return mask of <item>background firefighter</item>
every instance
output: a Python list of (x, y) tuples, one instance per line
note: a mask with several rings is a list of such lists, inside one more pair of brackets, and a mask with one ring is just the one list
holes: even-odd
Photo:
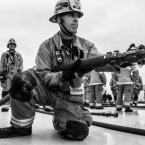
[(104, 72), (97, 72), (94, 70), (92, 71), (91, 72), (90, 84), (90, 96), (89, 103), (89, 107), (93, 109), (103, 109), (103, 88), (104, 84), (106, 87), (106, 76)]
[[(15, 49), (17, 45), (14, 39), (12, 38), (8, 40), (7, 48), (10, 50), (6, 50), (8, 51), (2, 53), (1, 57), (0, 66), (0, 78), (2, 90), (2, 99), (4, 99), (4, 98), (9, 92), (9, 91), (11, 84), (11, 80), (14, 75), (23, 70), (23, 59), (20, 53), (18, 53)], [(4, 108), (3, 106), (2, 111), (8, 111), (9, 108), (5, 107)], [(0, 103), (2, 106), (3, 104)], [(0, 102), (2, 102), (1, 99)]]
[[(118, 74), (118, 79), (117, 83), (118, 87), (118, 93), (116, 103), (116, 107), (117, 111), (121, 111), (123, 107), (125, 108), (125, 112), (131, 112), (133, 111), (130, 107), (132, 101), (133, 89), (133, 82), (131, 76), (131, 74), (137, 74), (134, 76), (137, 76), (138, 72), (137, 66), (134, 63), (134, 65), (123, 68), (120, 68), (120, 72)], [(123, 100), (123, 96), (124, 94), (124, 98)]]

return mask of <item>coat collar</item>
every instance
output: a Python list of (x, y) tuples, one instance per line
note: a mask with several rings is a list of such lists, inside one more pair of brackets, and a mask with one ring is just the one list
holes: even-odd
[[(58, 50), (61, 50), (62, 46), (64, 46), (62, 42), (62, 39), (60, 35), (60, 31), (58, 32), (53, 36), (53, 41), (54, 39), (55, 45), (56, 45)], [(81, 50), (84, 50), (79, 40), (79, 38), (80, 37), (76, 36), (73, 42), (72, 46), (76, 47)]]

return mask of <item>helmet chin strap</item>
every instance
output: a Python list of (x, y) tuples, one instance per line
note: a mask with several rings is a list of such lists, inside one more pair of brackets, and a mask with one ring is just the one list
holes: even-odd
[(15, 50), (13, 49), (9, 49), (9, 53), (12, 54), (16, 53), (15, 52)]
[(62, 32), (63, 33), (68, 37), (74, 37), (77, 32), (73, 33), (67, 30), (65, 26), (64, 27), (63, 23), (58, 24), (60, 25), (60, 28)]

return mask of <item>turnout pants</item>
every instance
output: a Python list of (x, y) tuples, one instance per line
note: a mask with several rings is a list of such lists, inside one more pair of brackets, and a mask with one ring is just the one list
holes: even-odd
[[(82, 107), (83, 105), (78, 102), (73, 101), (76, 99), (71, 99), (73, 96), (67, 96), (58, 90), (54, 89), (47, 89), (47, 88), (34, 71), (30, 70), (27, 72), (32, 74), (31, 75), (35, 78), (37, 85), (34, 89), (35, 89), (37, 96), (36, 98), (32, 97), (30, 101), (28, 102), (23, 102), (16, 99), (11, 98), (11, 108), (12, 112), (11, 121), (12, 126), (17, 127), (26, 128), (31, 126), (34, 120), (35, 114), (35, 103), (42, 105), (44, 105), (51, 106), (54, 110), (54, 118), (53, 120), (54, 128), (60, 132), (60, 131), (64, 132), (69, 125), (67, 125), (68, 121), (72, 121), (76, 122), (81, 123), (88, 126), (89, 127), (92, 123), (92, 118), (90, 112)], [(72, 128), (77, 132), (78, 127), (74, 126), (77, 128)], [(79, 96), (74, 96), (76, 97), (78, 97)]]
[[(133, 85), (131, 84), (125, 84), (121, 85), (118, 85), (118, 90), (119, 88), (118, 93), (116, 103), (117, 108), (122, 108), (123, 104), (126, 108), (127, 105), (129, 107), (132, 100), (133, 89)], [(124, 96), (124, 100), (123, 98)]]
[(89, 103), (92, 104), (92, 103), (96, 105), (97, 106), (102, 106), (103, 100), (103, 94), (102, 96), (103, 89), (103, 85), (101, 84), (97, 84), (99, 85), (94, 85), (90, 86), (90, 98)]

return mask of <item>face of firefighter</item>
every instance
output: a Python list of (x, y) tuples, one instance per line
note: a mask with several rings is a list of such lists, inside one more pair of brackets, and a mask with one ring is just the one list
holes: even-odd
[(10, 52), (14, 52), (16, 47), (16, 45), (14, 44), (9, 44), (9, 48)]
[(65, 14), (62, 18), (63, 18), (63, 24), (66, 29), (70, 32), (72, 33), (76, 33), (78, 28), (78, 22), (79, 14), (76, 12), (73, 12)]

